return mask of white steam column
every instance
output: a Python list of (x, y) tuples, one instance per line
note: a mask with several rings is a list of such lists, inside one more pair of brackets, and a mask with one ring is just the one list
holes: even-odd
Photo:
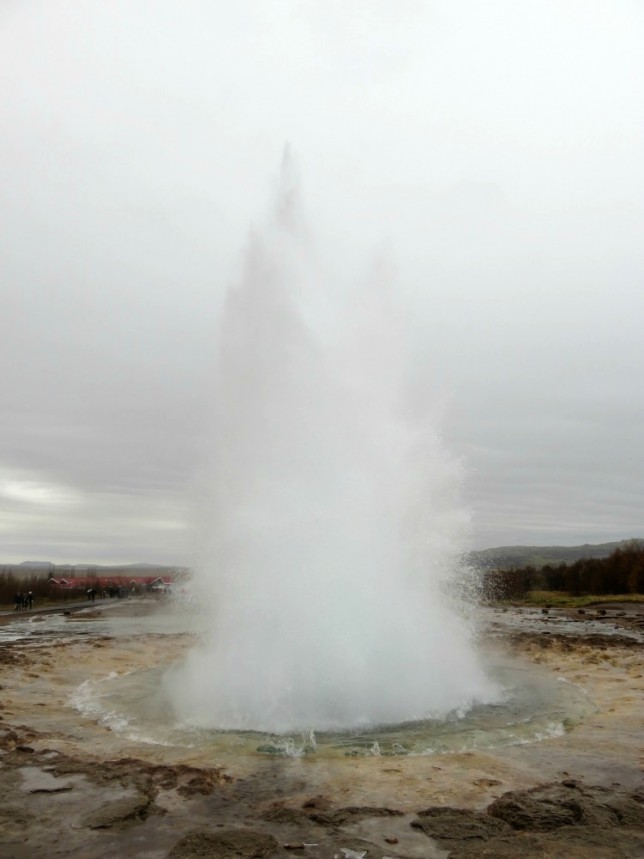
[(209, 634), (168, 677), (179, 719), (202, 727), (272, 731), (344, 729), (440, 716), (490, 698), (491, 688), (472, 643), (468, 626), (445, 597), (445, 585), (457, 570), (466, 518), (457, 501), (460, 468), (441, 446), (421, 407), (409, 401), (404, 332), (376, 268), (372, 284), (353, 300), (350, 310), (330, 325), (331, 313), (319, 311), (325, 300), (322, 269), (311, 261), (299, 225), (297, 190), (287, 156), (272, 225), (249, 241), (242, 280), (229, 290), (222, 313), (215, 378), (209, 501), (205, 508), (203, 555), (195, 584), (212, 617)]

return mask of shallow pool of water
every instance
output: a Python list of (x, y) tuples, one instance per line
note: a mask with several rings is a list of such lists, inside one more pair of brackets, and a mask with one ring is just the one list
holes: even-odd
[(70, 703), (81, 713), (133, 741), (187, 748), (207, 748), (211, 751), (268, 756), (317, 757), (438, 754), (537, 742), (546, 738), (560, 735), (596, 709), (584, 690), (562, 678), (536, 672), (534, 667), (514, 660), (497, 660), (491, 670), (492, 677), (504, 691), (499, 703), (474, 706), (467, 713), (455, 712), (442, 719), (431, 718), (402, 724), (372, 726), (345, 732), (317, 732), (314, 726), (304, 732), (281, 736), (249, 731), (242, 732), (206, 730), (176, 721), (163, 684), (164, 668), (109, 675), (100, 680), (87, 680), (77, 689)]

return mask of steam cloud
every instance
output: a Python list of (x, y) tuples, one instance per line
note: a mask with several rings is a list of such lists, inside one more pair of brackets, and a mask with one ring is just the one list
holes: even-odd
[(167, 678), (181, 720), (211, 728), (268, 730), (280, 733), (300, 729), (333, 729), (392, 723), (446, 713), (492, 696), (492, 689), (478, 660), (467, 625), (446, 596), (446, 584), (459, 570), (459, 555), (468, 518), (458, 506), (459, 465), (445, 451), (425, 413), (409, 405), (404, 326), (387, 290), (385, 267), (376, 265), (366, 289), (358, 290), (348, 309), (326, 306), (323, 265), (316, 263), (303, 229), (293, 163), (286, 155), (272, 223), (248, 243), (242, 280), (227, 293), (218, 339), (209, 495), (204, 512), (204, 539), (196, 583), (204, 609), (212, 614), (209, 634)]

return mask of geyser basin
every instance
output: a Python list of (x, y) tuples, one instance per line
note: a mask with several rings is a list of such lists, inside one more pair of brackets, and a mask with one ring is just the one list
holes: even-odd
[(417, 755), (495, 748), (508, 745), (529, 743), (559, 735), (597, 708), (582, 689), (561, 679), (555, 679), (515, 660), (495, 664), (492, 671), (495, 681), (502, 690), (502, 699), (495, 704), (475, 705), (466, 713), (453, 712), (443, 719), (427, 719), (395, 725), (386, 725), (350, 731), (312, 731), (282, 735), (253, 731), (216, 731), (198, 728), (188, 723), (169, 723), (167, 719), (168, 701), (161, 681), (162, 669), (135, 672), (83, 684), (76, 693), (74, 703), (80, 712), (134, 741), (170, 746), (208, 749), (219, 756), (262, 755), (334, 757), (373, 755)]
[(495, 700), (497, 690), (484, 671), (463, 614), (455, 604), (457, 580), (463, 589), (468, 576), (459, 562), (467, 518), (458, 504), (459, 465), (442, 447), (432, 416), (431, 398), (409, 385), (408, 336), (379, 265), (365, 285), (339, 300), (337, 283), (327, 283), (324, 265), (311, 255), (300, 233), (296, 193), (287, 159), (272, 225), (249, 243), (241, 282), (227, 293), (217, 340), (217, 359), (213, 374), (213, 415), (209, 466), (205, 470), (201, 560), (196, 565), (195, 587), (200, 605), (210, 614), (210, 630), (183, 663), (164, 678), (178, 721), (206, 728), (277, 732), (348, 729), (420, 720)]

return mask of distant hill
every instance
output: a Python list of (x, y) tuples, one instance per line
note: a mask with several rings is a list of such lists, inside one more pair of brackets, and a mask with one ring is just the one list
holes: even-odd
[(4, 563), (0, 562), (0, 573), (12, 574), (17, 577), (26, 578), (32, 576), (46, 576), (50, 574), (55, 577), (83, 576), (82, 577), (95, 575), (106, 576), (140, 575), (142, 571), (147, 575), (172, 575), (185, 569), (172, 565), (167, 565), (144, 563), (113, 565), (87, 564), (55, 564), (51, 562), (33, 561), (26, 561), (18, 564)]
[(587, 544), (576, 546), (506, 546), (473, 551), (467, 557), (474, 566), (486, 569), (501, 569), (520, 568), (530, 565), (538, 569), (546, 565), (557, 565), (561, 563), (573, 563), (577, 560), (584, 559), (599, 559), (607, 557), (618, 548), (622, 548), (633, 543), (644, 546), (644, 538), (634, 538), (626, 540), (597, 544)]
[[(504, 546), (472, 551), (467, 556), (468, 560), (473, 566), (483, 569), (501, 569), (521, 568), (529, 565), (538, 569), (547, 565), (555, 566), (561, 563), (572, 563), (581, 559), (599, 559), (607, 557), (617, 549), (636, 543), (644, 548), (644, 538), (632, 538), (621, 541), (573, 546)], [(40, 561), (26, 561), (19, 564), (0, 564), (0, 573), (4, 572), (23, 577), (34, 575), (73, 576), (102, 575), (100, 576), (138, 574), (145, 570), (146, 574), (169, 575), (186, 572), (186, 568), (142, 562), (116, 565), (84, 564), (58, 564)]]
[(51, 562), (33, 561), (25, 561), (21, 562), (19, 566), (23, 568), (36, 569), (49, 569), (54, 566)]

